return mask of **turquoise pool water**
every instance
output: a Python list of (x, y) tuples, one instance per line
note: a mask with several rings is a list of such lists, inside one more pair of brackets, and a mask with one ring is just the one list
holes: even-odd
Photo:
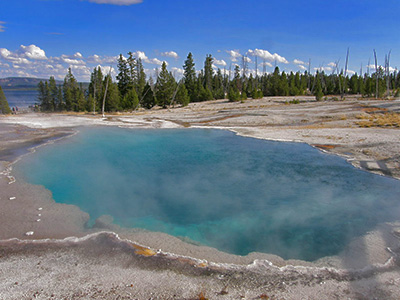
[(127, 227), (138, 227), (186, 238), (230, 253), (245, 255), (253, 251), (278, 254), (284, 258), (297, 258), (311, 261), (324, 256), (337, 254), (353, 238), (373, 229), (376, 224), (398, 218), (400, 214), (400, 182), (356, 169), (339, 157), (322, 153), (306, 144), (275, 142), (237, 136), (229, 131), (201, 129), (146, 130), (99, 127), (83, 129), (75, 136), (42, 148), (20, 161), (15, 167), (17, 174), (29, 182), (43, 185), (52, 191), (55, 201), (63, 203), (74, 204), (90, 214), (92, 220), (104, 214), (114, 216), (115, 223)]

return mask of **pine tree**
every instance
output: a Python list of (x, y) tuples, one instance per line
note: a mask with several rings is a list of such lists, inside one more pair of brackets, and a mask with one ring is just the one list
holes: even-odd
[(78, 87), (77, 82), (75, 78), (72, 73), (71, 68), (69, 68), (68, 71), (67, 75), (65, 77), (63, 87), (63, 93), (64, 97), (65, 109), (68, 111), (76, 110), (77, 102), (77, 98), (78, 94), (77, 93), (79, 88)]
[(141, 104), (142, 106), (148, 109), (150, 109), (156, 105), (156, 99), (155, 99), (153, 91), (149, 83), (147, 83), (144, 89)]
[(47, 106), (46, 105), (46, 95), (47, 91), (46, 90), (45, 85), (41, 80), (38, 85), (38, 101), (39, 105), (43, 111), (43, 107)]
[(1, 86), (0, 87), (0, 113), (3, 114), (9, 114), (11, 113), (11, 109), (10, 108), (7, 100)]
[(176, 102), (182, 105), (182, 106), (186, 106), (189, 104), (190, 100), (187, 90), (184, 84), (179, 84), (179, 85), (175, 98)]
[(88, 90), (89, 94), (92, 98), (90, 101), (90, 107), (88, 107), (88, 111), (95, 112), (95, 111), (99, 111), (102, 104), (101, 102), (102, 100), (102, 96), (104, 92), (103, 89), (103, 76), (102, 71), (100, 66), (96, 68), (95, 67), (91, 75), (91, 77)]
[(233, 82), (234, 80), (235, 89), (239, 91), (239, 94), (242, 90), (242, 82), (240, 74), (240, 69), (239, 65), (236, 65), (234, 71), (234, 77)]
[(139, 99), (137, 94), (135, 88), (132, 88), (132, 89), (128, 91), (124, 97), (123, 97), (121, 105), (124, 110), (134, 110), (138, 107), (139, 103)]
[(121, 109), (120, 96), (119, 89), (117, 84), (112, 82), (112, 79), (110, 75), (106, 75), (103, 83), (104, 87), (109, 79), (109, 83), (106, 98), (105, 107), (105, 111), (109, 112), (113, 112), (118, 111)]
[(189, 52), (187, 58), (184, 63), (183, 67), (184, 71), (183, 77), (184, 79), (184, 83), (189, 95), (191, 102), (196, 101), (197, 97), (196, 92), (195, 94), (196, 86), (196, 76), (195, 65), (193, 59), (192, 53)]
[(137, 80), (136, 89), (137, 95), (141, 97), (143, 94), (144, 89), (146, 84), (146, 75), (144, 71), (144, 67), (143, 66), (142, 61), (139, 57), (137, 60), (136, 68), (137, 66)]
[[(212, 66), (213, 60), (212, 56), (210, 54), (206, 56), (206, 57), (204, 65), (204, 87), (207, 91), (207, 88), (211, 93), (212, 96), (213, 89), (212, 83), (214, 70), (213, 70)], [(211, 96), (211, 99), (206, 99), (209, 100), (214, 99)]]
[(48, 86), (49, 92), (49, 98), (50, 98), (48, 111), (55, 111), (57, 106), (58, 90), (56, 82), (54, 77), (52, 75), (49, 80)]
[[(119, 72), (116, 78), (118, 82), (118, 87), (121, 97), (124, 97), (127, 92), (133, 87), (133, 83), (131, 75), (131, 70), (129, 65), (128, 64), (127, 60), (124, 59), (124, 58), (121, 53), (118, 59), (118, 68)], [(131, 65), (132, 63), (133, 57), (132, 59), (131, 57)]]
[(167, 67), (165, 62), (163, 62), (162, 65), (161, 70), (158, 76), (156, 86), (156, 96), (158, 104), (164, 108), (171, 104), (172, 97), (175, 89), (175, 84), (176, 86), (175, 80), (170, 72), (168, 72)]
[(322, 89), (321, 81), (320, 80), (320, 76), (318, 72), (317, 73), (315, 77), (316, 82), (314, 94), (315, 96), (317, 101), (320, 101), (324, 95)]
[(74, 108), (76, 112), (85, 111), (87, 106), (87, 102), (86, 100), (83, 92), (82, 89), (78, 89), (77, 94), (77, 100), (75, 108)]

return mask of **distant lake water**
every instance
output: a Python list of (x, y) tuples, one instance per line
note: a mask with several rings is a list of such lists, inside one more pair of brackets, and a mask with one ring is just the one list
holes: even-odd
[(226, 252), (243, 255), (253, 251), (277, 254), (284, 258), (294, 258), (312, 261), (324, 256), (338, 254), (351, 239), (372, 230), (379, 223), (398, 219), (400, 215), (400, 181), (372, 174), (355, 168), (339, 157), (323, 153), (305, 144), (276, 142), (238, 136), (229, 131), (197, 129), (144, 130), (101, 127), (82, 129), (80, 133), (68, 139), (40, 148), (34, 153), (25, 157), (15, 167), (16, 173), (27, 181), (36, 184), (43, 185), (53, 193), (55, 201), (76, 205), (89, 214), (93, 220), (102, 215), (112, 215), (116, 223), (122, 226), (143, 228), (154, 231), (159, 231), (198, 242)]
[(4, 93), (11, 109), (13, 107), (23, 108), (27, 108), (30, 106), (34, 106), (36, 102), (37, 104), (38, 91), (36, 90), (11, 90), (3, 89)]

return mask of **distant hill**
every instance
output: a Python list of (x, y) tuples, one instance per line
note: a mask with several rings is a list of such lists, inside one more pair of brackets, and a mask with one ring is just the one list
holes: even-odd
[[(48, 79), (44, 79), (27, 77), (9, 77), (5, 78), (0, 78), (0, 86), (5, 90), (32, 90), (37, 89), (37, 87), (40, 81), (44, 81), (42, 82), (48, 81)], [(57, 85), (61, 85), (63, 84), (63, 80), (56, 80)], [(82, 83), (84, 89), (88, 88), (88, 83)]]

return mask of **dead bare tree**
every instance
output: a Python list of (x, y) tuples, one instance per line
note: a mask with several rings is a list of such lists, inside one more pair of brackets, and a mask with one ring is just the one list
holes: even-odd
[(242, 77), (245, 78), (247, 73), (247, 68), (248, 62), (247, 58), (248, 60), (247, 56), (243, 55), (242, 58), (242, 73), (243, 71)]
[(258, 74), (258, 67), (257, 56), (255, 56), (255, 76), (257, 80)]
[(376, 89), (375, 98), (378, 99), (379, 91), (379, 83), (378, 68), (377, 57), (375, 49), (372, 51), (374, 51), (375, 65), (375, 69), (376, 85)]
[(390, 93), (390, 61), (391, 49), (385, 59), (386, 78), (387, 94), (388, 97)]
[[(342, 89), (341, 94), (341, 100), (345, 99), (344, 98), (344, 94), (346, 89), (346, 82), (347, 72), (348, 62), (349, 52), (349, 48), (347, 48), (347, 52), (345, 66), (344, 76), (344, 80)], [(339, 78), (340, 80), (340, 77)]]
[(263, 59), (263, 75), (267, 74), (266, 73), (266, 61), (267, 60)]
[(309, 58), (308, 69), (308, 79), (307, 88), (310, 92), (311, 84), (311, 77), (310, 79), (311, 72), (310, 74), (311, 70), (311, 58)]
[(94, 83), (94, 90), (93, 105), (93, 115), (97, 114), (96, 113), (96, 86), (97, 78), (95, 78)]
[(111, 77), (111, 71), (112, 67), (110, 66), (109, 72), (107, 78), (105, 91), (103, 99), (102, 108), (102, 117), (105, 118), (105, 112), (104, 114), (105, 107), (105, 103), (108, 89), (109, 81)]

